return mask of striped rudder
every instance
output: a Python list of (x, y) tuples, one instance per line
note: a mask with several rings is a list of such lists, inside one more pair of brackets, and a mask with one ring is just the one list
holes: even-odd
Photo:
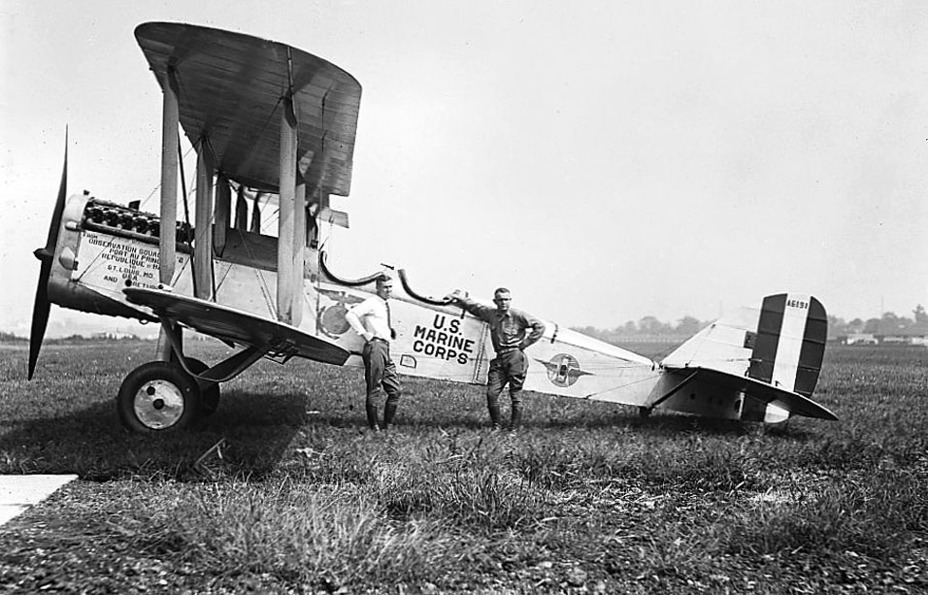
[(763, 302), (752, 352), (751, 361), (747, 375), (751, 378), (769, 383), (778, 388), (798, 393), (807, 397), (811, 395), (817, 382), (824, 354), (827, 332), (827, 317), (824, 307), (816, 298), (807, 295), (793, 294), (779, 294), (766, 297)]

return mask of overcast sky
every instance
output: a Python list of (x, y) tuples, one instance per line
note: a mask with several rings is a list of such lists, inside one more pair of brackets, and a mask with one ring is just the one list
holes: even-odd
[[(38, 268), (31, 251), (43, 245), (63, 163), (65, 126), (69, 127), (69, 192), (87, 189), (100, 198), (120, 202), (156, 196), (159, 182), (161, 93), (132, 34), (138, 23), (159, 20), (200, 24), (272, 39), (321, 56), (353, 74), (363, 87), (351, 196), (332, 205), (349, 212), (352, 228), (337, 235), (330, 247), (330, 267), (347, 278), (369, 274), (385, 263), (406, 269), (417, 292), (438, 296), (458, 287), (487, 298), (498, 284), (511, 287), (515, 305), (563, 325), (610, 328), (651, 314), (671, 323), (688, 314), (705, 320), (774, 292), (793, 291), (815, 294), (830, 313), (847, 319), (879, 316), (882, 309), (910, 317), (915, 304), (928, 304), (928, 2), (583, 2), (441, 2), (301, 2), (243, 1), (80, 2), (0, 0), (0, 149), (5, 211), (0, 221), (0, 329), (27, 334)], [(52, 329), (69, 319), (53, 307)], [(154, 197), (144, 209), (158, 212)]]

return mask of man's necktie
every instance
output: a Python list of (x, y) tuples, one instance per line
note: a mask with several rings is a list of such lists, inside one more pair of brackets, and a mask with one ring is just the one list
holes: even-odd
[(387, 313), (388, 327), (390, 331), (390, 336), (391, 340), (395, 340), (396, 336), (396, 332), (393, 327), (392, 322), (391, 311), (389, 303), (385, 300), (386, 311)]

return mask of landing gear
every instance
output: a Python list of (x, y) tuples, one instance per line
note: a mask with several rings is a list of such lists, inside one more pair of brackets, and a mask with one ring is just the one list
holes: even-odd
[(117, 396), (117, 407), (120, 419), (124, 426), (131, 431), (152, 433), (174, 431), (188, 427), (198, 416), (212, 413), (217, 409), (220, 399), (220, 383), (234, 378), (271, 351), (271, 345), (249, 346), (235, 353), (212, 367), (197, 359), (183, 356), (181, 329), (175, 322), (162, 316), (162, 338), (159, 342), (158, 352), (161, 359), (144, 364), (132, 371), (124, 380)]
[[(217, 410), (220, 400), (220, 385), (218, 382), (209, 384), (200, 387), (200, 410), (205, 416), (213, 413)], [(194, 358), (187, 357), (183, 358), (187, 369), (194, 374), (199, 375), (209, 369), (209, 366), (200, 360)], [(196, 378), (193, 382), (197, 383)]]
[(176, 363), (153, 361), (140, 366), (128, 374), (121, 385), (117, 398), (117, 407), (120, 419), (124, 426), (133, 431), (140, 432), (158, 432), (175, 431), (190, 425), (201, 409), (201, 396), (196, 381), (190, 376)]
[(645, 419), (649, 417), (650, 417), (652, 410), (651, 408), (642, 406), (639, 406), (638, 410), (640, 418)]

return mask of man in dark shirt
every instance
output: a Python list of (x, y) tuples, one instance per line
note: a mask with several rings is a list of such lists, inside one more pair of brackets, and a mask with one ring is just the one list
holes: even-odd
[(521, 425), (522, 407), (521, 394), (528, 367), (528, 359), (524, 353), (525, 349), (540, 339), (546, 327), (541, 321), (526, 313), (510, 307), (511, 301), (511, 292), (505, 288), (498, 288), (494, 294), (495, 309), (470, 300), (460, 289), (448, 296), (455, 303), (474, 316), (488, 323), (490, 327), (491, 340), (497, 357), (491, 361), (487, 383), (487, 404), (493, 428), (500, 428), (500, 412), (498, 397), (508, 382), (511, 402), (511, 426), (514, 430)]

